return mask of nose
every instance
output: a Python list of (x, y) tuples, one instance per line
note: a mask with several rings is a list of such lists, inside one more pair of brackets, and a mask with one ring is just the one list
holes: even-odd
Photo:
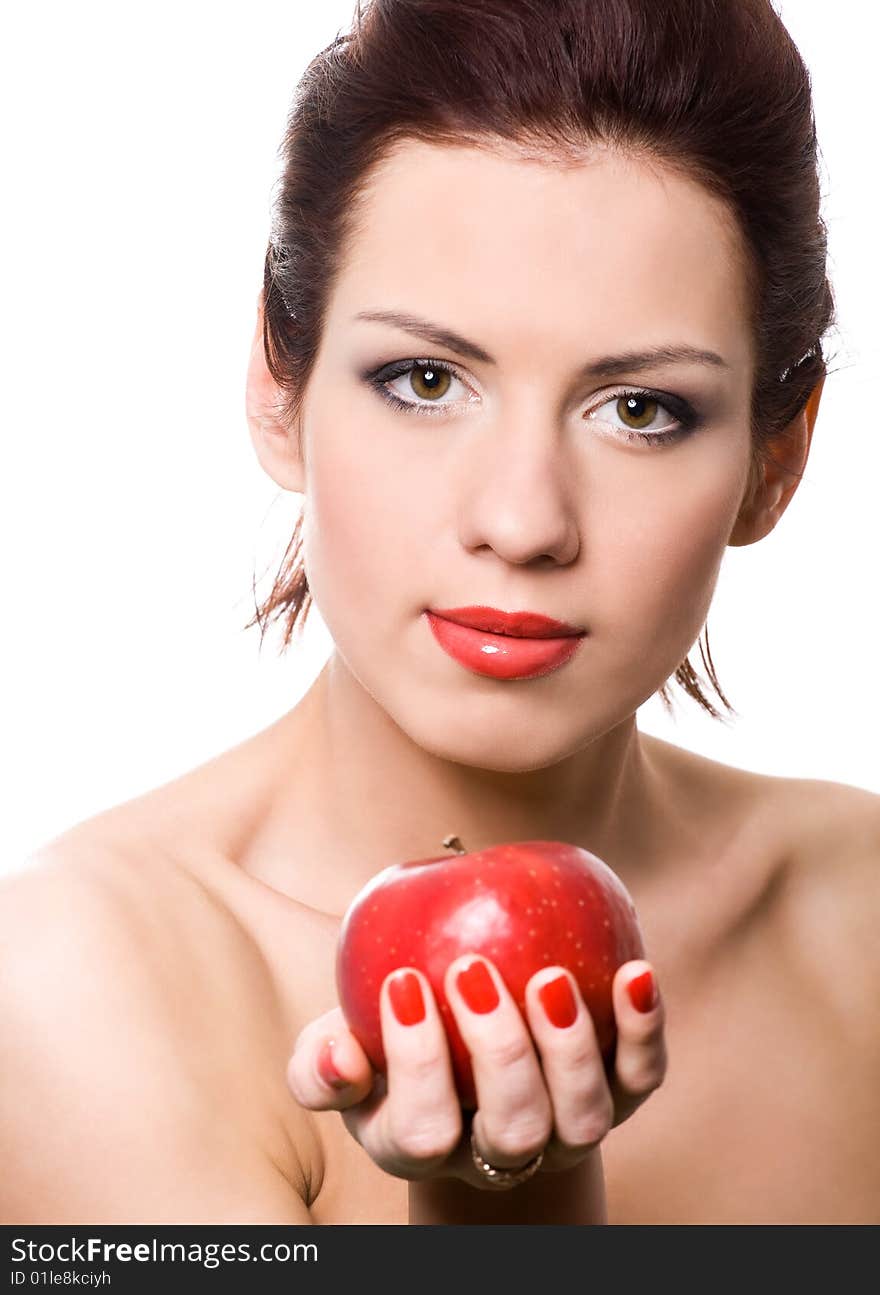
[(460, 543), (472, 553), (487, 547), (508, 563), (520, 565), (541, 560), (563, 565), (576, 558), (580, 544), (578, 517), (572, 489), (572, 475), (562, 446), (560, 430), (547, 419), (534, 418), (502, 421), (504, 426), (483, 427), (465, 467), (459, 516)]

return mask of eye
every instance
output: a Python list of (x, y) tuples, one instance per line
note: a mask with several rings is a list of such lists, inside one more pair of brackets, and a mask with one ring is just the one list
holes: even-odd
[[(615, 393), (586, 417), (590, 420), (610, 426), (613, 437), (635, 443), (660, 446), (681, 440), (699, 425), (699, 415), (687, 401), (672, 394), (643, 389), (624, 389)], [(430, 416), (441, 416), (457, 405), (470, 403), (478, 399), (450, 363), (431, 359), (407, 359), (393, 362), (362, 376), (386, 402), (399, 411)], [(622, 421), (620, 426), (600, 414), (608, 407), (613, 407), (612, 413)], [(655, 425), (661, 411), (672, 416), (672, 421)], [(456, 384), (465, 394), (445, 399), (451, 390), (455, 393)]]
[(457, 380), (449, 369), (435, 365), (419, 364), (413, 365), (403, 377), (408, 378), (408, 386), (419, 399), (427, 399), (433, 403), (438, 403), (443, 396), (448, 392), (453, 383)]
[(444, 362), (431, 360), (409, 359), (394, 362), (367, 376), (367, 381), (395, 408), (420, 413), (434, 414), (435, 410), (473, 399), (473, 394), (456, 395), (452, 400), (443, 399), (456, 384), (466, 393), (470, 392), (452, 366)]
[[(612, 414), (622, 420), (622, 427), (610, 422), (612, 433), (632, 442), (644, 442), (652, 445), (667, 444), (681, 439), (696, 428), (699, 420), (697, 413), (687, 401), (671, 394), (639, 389), (627, 389), (616, 393), (590, 414), (589, 418), (601, 423), (608, 423), (608, 418), (602, 416), (602, 411), (611, 407)], [(655, 425), (662, 412), (673, 416), (673, 421)]]

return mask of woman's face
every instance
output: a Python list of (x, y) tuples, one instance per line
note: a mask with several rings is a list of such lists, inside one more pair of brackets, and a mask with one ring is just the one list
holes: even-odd
[[(422, 748), (457, 762), (508, 771), (546, 768), (629, 719), (677, 668), (701, 631), (750, 472), (749, 401), (754, 365), (738, 239), (719, 203), (693, 182), (603, 150), (576, 168), (525, 160), (514, 154), (407, 142), (375, 172), (331, 300), (303, 411), (304, 554), (309, 585), (341, 658), (362, 687)], [(472, 671), (441, 649), (425, 612), (471, 605), (537, 612), (588, 630), (569, 662), (539, 677), (500, 679)], [(681, 348), (717, 356), (613, 361), (605, 357)], [(388, 311), (425, 321), (423, 334), (359, 315)], [(481, 353), (426, 336), (429, 327), (453, 331)]]

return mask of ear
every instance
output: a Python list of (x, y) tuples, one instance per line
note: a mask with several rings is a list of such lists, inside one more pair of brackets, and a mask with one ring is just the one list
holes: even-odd
[(263, 337), (263, 299), (261, 291), (258, 300), (257, 320), (252, 342), (248, 365), (246, 389), (246, 415), (253, 445), (259, 462), (268, 475), (285, 490), (301, 493), (305, 492), (305, 476), (297, 430), (288, 426), (281, 418), (282, 393), (267, 367)]
[(812, 391), (803, 410), (770, 444), (767, 461), (758, 469), (752, 468), (742, 504), (728, 542), (731, 547), (754, 544), (773, 530), (793, 497), (805, 469), (825, 379), (824, 374)]

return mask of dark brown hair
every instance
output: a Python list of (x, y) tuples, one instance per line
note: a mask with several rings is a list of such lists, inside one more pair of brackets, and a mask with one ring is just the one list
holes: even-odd
[[(743, 236), (756, 363), (751, 412), (753, 478), (827, 369), (821, 341), (834, 318), (834, 301), (826, 273), (827, 232), (820, 214), (818, 154), (809, 72), (770, 0), (374, 0), (358, 9), (352, 32), (341, 34), (312, 60), (298, 85), (280, 152), (283, 160), (264, 272), (264, 343), (268, 367), (283, 395), (283, 416), (294, 427), (320, 340), (325, 308), (372, 169), (394, 143), (407, 139), (453, 145), (511, 142), (546, 161), (574, 159), (593, 140), (660, 162), (697, 181), (726, 203)], [(247, 627), (284, 618), (283, 652), (312, 602), (303, 565), (300, 515), (271, 591)], [(700, 689), (700, 679), (687, 657), (672, 677), (715, 718), (723, 718)], [(706, 647), (699, 650), (711, 684), (730, 713), (736, 714), (717, 682), (705, 627)], [(667, 683), (658, 691), (667, 710), (672, 710)]]

